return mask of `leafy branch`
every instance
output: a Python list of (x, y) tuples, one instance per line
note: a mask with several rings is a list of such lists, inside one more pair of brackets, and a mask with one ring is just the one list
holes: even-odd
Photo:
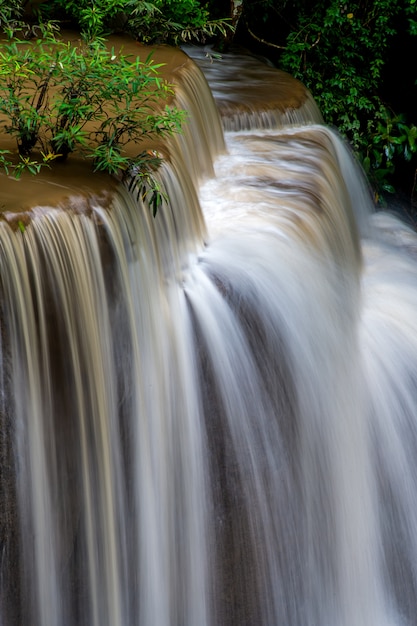
[[(152, 173), (159, 165), (161, 159), (143, 147), (157, 139), (180, 131), (186, 113), (170, 105), (174, 87), (161, 78), (159, 71), (163, 65), (154, 62), (151, 55), (144, 60), (127, 56), (120, 51), (105, 49), (100, 39), (74, 46), (57, 38), (53, 32), (46, 30), (43, 37), (31, 42), (14, 37), (0, 46), (0, 129), (15, 140), (16, 151), (0, 150), (0, 168), (18, 178), (26, 170), (35, 175), (44, 167), (50, 167), (54, 160), (65, 160), (74, 153), (91, 160), (95, 171), (105, 171), (123, 178), (133, 169), (146, 173), (147, 182), (151, 187)], [(152, 188), (157, 191), (157, 182)]]

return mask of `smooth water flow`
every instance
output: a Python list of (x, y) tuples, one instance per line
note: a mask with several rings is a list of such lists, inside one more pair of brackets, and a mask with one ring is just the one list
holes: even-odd
[[(361, 173), (337, 135), (322, 125), (310, 99), (300, 87), (298, 109), (282, 115), (272, 105), (256, 130), (256, 106), (249, 104), (242, 123), (223, 136), (212, 96), (197, 66), (185, 67), (178, 81), (178, 99), (191, 113), (191, 132), (170, 146), (171, 157), (158, 174), (171, 200), (154, 219), (134, 185), (116, 190), (110, 208), (91, 197), (87, 209), (34, 207), (26, 228), (13, 228), (5, 219), (0, 222), (1, 411), (0, 416), (0, 625), (14, 626), (417, 626), (417, 235), (388, 213), (375, 214)], [(219, 87), (221, 68), (211, 56), (208, 63)], [(229, 108), (223, 117), (237, 119), (238, 112)], [(222, 89), (233, 90), (226, 78)]]

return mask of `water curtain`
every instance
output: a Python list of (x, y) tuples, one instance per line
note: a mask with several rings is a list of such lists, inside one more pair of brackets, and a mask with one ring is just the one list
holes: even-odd
[[(368, 189), (348, 149), (335, 132), (324, 126), (309, 94), (299, 84), (257, 60), (239, 54), (218, 58), (200, 48), (178, 73), (177, 99), (191, 113), (187, 132), (173, 142), (159, 176), (170, 202), (153, 218), (134, 181), (114, 192), (109, 207), (93, 196), (70, 207), (33, 206), (26, 228), (16, 228), (14, 219), (0, 221), (0, 394), (1, 404), (0, 625), (7, 626), (399, 626), (417, 624), (416, 578), (417, 552), (417, 239), (412, 229), (387, 213), (374, 213)], [(283, 83), (292, 95), (284, 110), (279, 97), (255, 97), (256, 90)]]

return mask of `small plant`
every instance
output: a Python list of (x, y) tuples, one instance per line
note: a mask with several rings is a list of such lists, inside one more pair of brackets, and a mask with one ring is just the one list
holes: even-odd
[(66, 160), (70, 154), (76, 153), (92, 161), (95, 170), (123, 176), (134, 168), (149, 183), (153, 180), (149, 173), (160, 164), (160, 156), (145, 147), (144, 140), (148, 141), (180, 131), (185, 114), (167, 103), (173, 92), (172, 86), (162, 79), (159, 73), (161, 65), (154, 62), (151, 55), (144, 60), (128, 57), (118, 51), (106, 49), (98, 39), (75, 47), (57, 38), (54, 33), (46, 29), (42, 37), (33, 42), (12, 39), (0, 46), (0, 128), (17, 142), (15, 153), (0, 150), (0, 167), (18, 177), (26, 170), (35, 174), (43, 167), (49, 167), (54, 160)]

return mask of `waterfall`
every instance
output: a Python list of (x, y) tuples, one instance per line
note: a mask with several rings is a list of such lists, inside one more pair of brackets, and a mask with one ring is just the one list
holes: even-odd
[(154, 219), (134, 184), (113, 188), (104, 201), (97, 195), (52, 206), (35, 204), (21, 223), (18, 214), (4, 212), (0, 224), (0, 626), (417, 626), (417, 234), (392, 214), (375, 213), (363, 175), (339, 135), (323, 125), (310, 95), (298, 82), (255, 59), (237, 54), (214, 59), (210, 51), (189, 50), (190, 57), (176, 72), (177, 101), (190, 112), (186, 133), (171, 140), (158, 177), (169, 198)]

